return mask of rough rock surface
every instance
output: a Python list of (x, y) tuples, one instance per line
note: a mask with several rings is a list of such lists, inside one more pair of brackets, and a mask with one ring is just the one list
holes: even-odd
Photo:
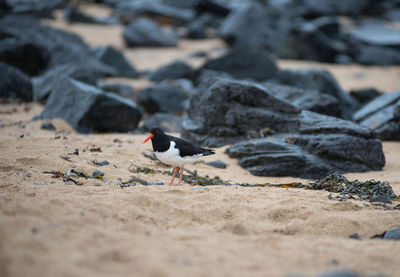
[(25, 101), (33, 101), (32, 85), (30, 80), (28, 76), (24, 73), (18, 69), (1, 62), (0, 63), (0, 98), (6, 98), (19, 99)]
[(128, 47), (143, 46), (155, 47), (156, 46), (177, 46), (179, 37), (177, 33), (171, 29), (167, 29), (163, 28), (155, 22), (146, 18), (142, 18), (132, 22), (124, 28), (123, 33), (123, 37)]
[(194, 69), (189, 65), (183, 61), (177, 60), (177, 61), (159, 68), (155, 71), (149, 74), (148, 78), (153, 81), (157, 81), (157, 82), (165, 80), (175, 79), (186, 78), (191, 78), (194, 73)]
[(278, 75), (273, 80), (278, 83), (297, 87), (302, 88), (306, 90), (315, 90), (321, 93), (330, 95), (336, 98), (340, 105), (341, 113), (341, 117), (346, 119), (350, 119), (354, 110), (356, 103), (350, 96), (341, 89), (339, 85), (334, 78), (328, 71), (315, 69), (301, 69), (297, 70), (284, 70), (280, 71)]
[(202, 70), (206, 69), (207, 70), (222, 71), (228, 73), (232, 76), (239, 79), (251, 79), (259, 81), (270, 79), (276, 75), (278, 71), (276, 63), (270, 56), (267, 51), (259, 48), (243, 47), (234, 47), (224, 55), (218, 58), (212, 59), (208, 61), (202, 66)]
[(126, 77), (135, 78), (139, 76), (139, 75), (133, 66), (124, 56), (120, 51), (111, 46), (104, 46), (102, 47), (98, 47), (93, 50), (95, 56), (103, 63), (115, 69), (116, 71), (116, 75), (122, 77)]
[(188, 97), (188, 93), (184, 90), (174, 85), (169, 85), (165, 83), (161, 83), (156, 85), (146, 88), (140, 91), (138, 98), (138, 103), (145, 108), (146, 112), (151, 113), (161, 112), (166, 113), (180, 113), (184, 111), (184, 104)]
[(384, 94), (376, 98), (370, 102), (354, 114), (353, 120), (359, 123), (375, 130), (379, 136), (383, 140), (400, 140), (400, 90), (396, 91), (396, 92), (388, 94)]
[[(372, 130), (352, 122), (299, 109), (286, 101), (276, 97), (259, 85), (243, 81), (235, 81), (223, 79), (217, 79), (207, 90), (192, 97), (188, 114), (188, 119), (183, 122), (182, 135), (190, 140), (199, 144), (214, 146), (220, 146), (239, 142), (226, 150), (229, 155), (240, 159), (239, 164), (255, 175), (272, 176), (294, 176), (308, 178), (316, 178), (330, 173), (375, 170), (381, 169), (384, 165), (385, 161), (381, 143)], [(257, 136), (259, 138), (242, 141)]]
[(142, 115), (142, 111), (135, 103), (131, 101), (111, 93), (105, 93), (97, 88), (73, 79), (65, 78), (58, 83), (52, 92), (46, 104), (46, 106), (39, 118), (50, 118), (59, 117), (64, 119), (79, 132), (83, 133), (100, 132), (127, 132), (135, 130), (137, 127)]

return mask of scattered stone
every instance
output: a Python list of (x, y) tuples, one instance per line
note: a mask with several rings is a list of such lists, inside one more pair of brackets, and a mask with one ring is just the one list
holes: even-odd
[(115, 69), (117, 71), (116, 75), (121, 77), (136, 78), (140, 76), (135, 69), (120, 51), (111, 46), (103, 46), (99, 47), (93, 49), (94, 55), (103, 63)]
[(172, 114), (164, 113), (156, 113), (153, 115), (145, 120), (141, 128), (144, 132), (149, 132), (153, 126), (158, 126), (163, 130), (166, 132), (180, 132), (181, 130), (182, 118), (178, 116)]
[(9, 8), (11, 13), (21, 13), (32, 14), (45, 17), (51, 17), (52, 11), (56, 8), (62, 7), (66, 0), (46, 0), (34, 1), (8, 0), (4, 0), (4, 4)]
[(211, 14), (207, 13), (204, 13), (192, 21), (191, 21), (187, 27), (185, 37), (191, 39), (203, 39), (207, 37), (207, 27), (213, 23), (214, 18)]
[(352, 96), (359, 104), (364, 105), (381, 95), (383, 94), (383, 93), (373, 88), (366, 88), (364, 89), (351, 90), (350, 92), (350, 96)]
[(32, 43), (15, 38), (7, 38), (0, 40), (0, 61), (8, 64), (12, 66), (17, 68), (30, 76), (34, 76), (39, 74), (46, 68), (50, 58), (50, 56), (46, 49), (44, 49)]
[(158, 0), (149, 1), (147, 0), (138, 0), (134, 1), (119, 1), (114, 10), (114, 15), (119, 18), (122, 22), (127, 23), (142, 17), (143, 18), (144, 16), (149, 17), (157, 21), (165, 21), (175, 25), (179, 25), (184, 24), (191, 21), (194, 17), (194, 13), (192, 9), (182, 8), (174, 6), (170, 6)]
[(350, 235), (349, 238), (351, 238), (357, 240), (361, 240), (360, 235), (359, 237), (358, 233), (354, 233)]
[(377, 202), (391, 204), (392, 202), (393, 201), (389, 198), (385, 196), (380, 195), (375, 197), (374, 197), (370, 199), (370, 202)]
[(95, 171), (92, 173), (92, 177), (96, 178), (97, 179), (103, 180), (105, 174), (103, 172), (99, 171)]
[(247, 46), (266, 49), (273, 49), (277, 40), (276, 36), (280, 33), (278, 27), (285, 25), (280, 20), (272, 15), (269, 9), (265, 6), (255, 2), (247, 2), (231, 12), (222, 23), (219, 30), (219, 34), (230, 46), (242, 46), (249, 47)]
[(194, 69), (183, 61), (178, 60), (170, 64), (161, 67), (155, 71), (149, 74), (148, 78), (153, 81), (157, 81), (157, 82), (165, 80), (184, 78), (186, 78), (190, 79), (194, 73)]
[(45, 121), (47, 122), (43, 122), (41, 126), (42, 131), (43, 130), (56, 131), (56, 127), (49, 121)]
[(390, 240), (400, 240), (400, 228), (393, 228), (395, 229), (390, 229), (386, 231), (383, 237), (383, 239)]
[(341, 39), (340, 26), (337, 19), (334, 17), (321, 17), (310, 21), (300, 22), (296, 24), (292, 24), (288, 33), (282, 40), (279, 45), (275, 50), (280, 58), (289, 59), (298, 59), (311, 60), (325, 62), (334, 62), (338, 55), (345, 53), (346, 49), (346, 44)]
[(400, 46), (400, 30), (396, 28), (389, 27), (389, 26), (382, 22), (376, 21), (364, 21), (361, 26), (350, 31), (350, 36), (353, 38), (369, 45), (382, 46), (388, 46), (395, 47)]
[(393, 93), (384, 94), (376, 98), (363, 107), (353, 115), (353, 120), (370, 128), (374, 129), (382, 140), (400, 140), (400, 90)]
[(338, 101), (334, 96), (327, 94), (322, 93), (316, 90), (306, 90), (296, 87), (276, 84), (271, 82), (265, 82), (261, 84), (265, 87), (267, 91), (276, 96), (282, 98), (286, 100), (297, 107), (301, 109), (308, 110), (318, 113), (337, 117), (341, 117), (342, 113), (341, 108)]
[(202, 67), (202, 70), (212, 70), (225, 72), (238, 79), (251, 79), (260, 81), (269, 79), (273, 77), (277, 74), (278, 70), (276, 63), (269, 55), (267, 51), (262, 49), (247, 47), (246, 48), (238, 47), (232, 49), (227, 53), (221, 57), (207, 61)]
[(356, 103), (350, 96), (341, 89), (339, 85), (334, 78), (328, 71), (316, 69), (300, 69), (298, 70), (286, 70), (280, 71), (278, 75), (274, 79), (274, 81), (280, 84), (288, 85), (298, 87), (307, 90), (314, 90), (319, 92), (323, 94), (327, 94), (332, 96), (336, 98), (340, 105), (341, 113), (341, 117), (346, 119), (350, 119), (353, 113)]
[(166, 47), (177, 46), (179, 37), (177, 33), (171, 29), (164, 29), (159, 25), (155, 22), (149, 19), (145, 18), (141, 18), (131, 23), (124, 28), (123, 33), (123, 37), (128, 47), (147, 46), (151, 47), (160, 46), (168, 46)]
[(79, 132), (85, 133), (98, 132), (127, 132), (135, 130), (142, 116), (142, 111), (134, 102), (120, 97), (114, 94), (106, 93), (97, 88), (69, 78), (61, 80), (51, 93), (47, 102), (44, 110), (39, 118), (48, 118), (59, 117), (64, 119), (68, 122)]
[[(381, 143), (370, 129), (351, 122), (299, 109), (286, 101), (276, 97), (259, 85), (244, 81), (234, 81), (226, 79), (219, 79), (203, 92), (192, 96), (188, 113), (188, 119), (182, 122), (182, 136), (200, 145), (215, 146), (237, 143), (225, 150), (230, 157), (238, 158), (240, 165), (255, 175), (270, 176), (291, 176), (307, 178), (317, 178), (328, 173), (341, 172), (359, 172), (382, 169), (385, 161)], [(250, 132), (265, 132), (274, 134), (265, 138), (255, 139), (244, 141)]]
[(3, 98), (19, 99), (23, 101), (27, 101), (28, 102), (33, 100), (32, 84), (29, 77), (24, 73), (18, 69), (1, 62), (0, 63), (0, 97)]
[(79, 10), (79, 6), (73, 5), (72, 6), (66, 7), (64, 10), (64, 18), (67, 22), (74, 23), (78, 22), (79, 23), (93, 24), (106, 25), (110, 25), (119, 24), (119, 22), (116, 18), (112, 17), (103, 17), (105, 18), (97, 17), (93, 17), (84, 13), (83, 12)]
[(34, 100), (40, 102), (45, 103), (50, 94), (55, 88), (62, 79), (68, 78), (72, 78), (91, 85), (96, 85), (97, 81), (108, 76), (117, 75), (114, 69), (104, 65), (98, 61), (90, 59), (85, 64), (81, 63), (77, 63), (73, 62), (60, 65), (55, 67), (50, 71), (41, 76), (33, 78), (33, 86)]
[(206, 165), (217, 168), (222, 169), (223, 169), (227, 168), (227, 164), (220, 160), (214, 160), (216, 161), (205, 162)]
[(396, 65), (400, 64), (400, 51), (392, 48), (379, 46), (374, 46), (362, 45), (360, 46), (356, 46), (353, 48), (355, 53), (354, 52), (354, 57), (355, 61), (362, 64), (371, 65)]
[(174, 86), (166, 84), (159, 84), (143, 89), (139, 94), (138, 99), (138, 103), (145, 108), (146, 112), (151, 113), (161, 112), (166, 113), (180, 113), (184, 111), (184, 103), (188, 98), (188, 94), (183, 90)]
[(104, 160), (100, 162), (94, 161), (94, 164), (99, 167), (102, 166), (108, 165), (110, 163), (106, 160)]

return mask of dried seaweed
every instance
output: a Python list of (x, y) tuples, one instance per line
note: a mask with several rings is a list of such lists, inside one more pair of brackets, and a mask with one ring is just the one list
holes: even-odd
[(390, 199), (399, 200), (399, 198), (393, 191), (389, 183), (373, 180), (363, 182), (358, 180), (353, 181), (349, 181), (346, 177), (338, 174), (331, 174), (320, 179), (305, 186), (305, 188), (309, 189), (322, 190), (326, 190), (330, 192), (334, 192), (339, 193), (343, 195), (354, 195), (358, 196), (361, 200), (368, 200), (375, 197), (380, 196), (384, 196)]

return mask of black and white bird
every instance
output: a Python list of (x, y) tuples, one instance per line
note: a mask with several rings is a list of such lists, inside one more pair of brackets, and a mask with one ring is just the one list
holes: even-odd
[(185, 139), (179, 138), (165, 134), (159, 127), (153, 127), (150, 132), (152, 133), (143, 141), (143, 144), (147, 142), (150, 138), (151, 139), (154, 152), (157, 158), (163, 163), (174, 166), (172, 179), (169, 185), (173, 185), (174, 179), (180, 167), (180, 176), (178, 185), (181, 185), (183, 174), (184, 169), (183, 168), (185, 164), (189, 164), (195, 162), (197, 158), (214, 154), (216, 153), (212, 150), (208, 149), (199, 147), (194, 145)]

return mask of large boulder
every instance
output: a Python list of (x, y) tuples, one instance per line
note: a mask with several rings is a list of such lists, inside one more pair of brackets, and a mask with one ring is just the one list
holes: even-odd
[(337, 172), (346, 172), (376, 170), (380, 169), (384, 166), (385, 161), (381, 143), (372, 130), (352, 122), (299, 109), (286, 101), (273, 95), (260, 85), (244, 81), (236, 81), (224, 79), (216, 79), (207, 90), (192, 97), (188, 111), (188, 119), (183, 122), (181, 135), (201, 145), (218, 146), (239, 142), (226, 150), (229, 155), (240, 159), (239, 164), (254, 174), (266, 176), (292, 176), (308, 178), (314, 178)]
[(393, 93), (384, 94), (376, 98), (370, 102), (354, 114), (353, 119), (357, 122), (370, 128), (374, 129), (382, 140), (400, 140), (400, 90)]
[(0, 97), (3, 98), (19, 99), (25, 101), (33, 101), (32, 85), (29, 77), (24, 73), (18, 69), (1, 62), (0, 63)]
[(32, 43), (15, 38), (11, 37), (0, 40), (0, 61), (6, 63), (19, 69), (30, 76), (34, 76), (39, 74), (46, 68), (50, 58), (50, 56), (47, 50)]
[(274, 79), (274, 81), (280, 84), (288, 85), (298, 87), (307, 90), (315, 90), (321, 93), (329, 95), (335, 97), (338, 101), (340, 105), (341, 115), (339, 116), (346, 119), (350, 119), (356, 106), (356, 102), (346, 93), (341, 89), (339, 85), (334, 78), (328, 71), (316, 69), (300, 69), (296, 70), (284, 70), (280, 71), (278, 75)]
[(160, 46), (177, 46), (179, 37), (177, 33), (171, 29), (163, 28), (155, 22), (147, 18), (142, 18), (132, 22), (124, 28), (123, 33), (123, 37), (128, 47), (147, 46), (153, 47)]
[(164, 82), (159, 84), (146, 88), (140, 91), (138, 98), (138, 103), (145, 108), (146, 112), (151, 113), (161, 112), (164, 113), (182, 113), (185, 107), (185, 103), (189, 97), (188, 92), (181, 88), (175, 85), (172, 85)]
[(51, 92), (58, 84), (61, 80), (67, 77), (75, 79), (84, 82), (88, 84), (95, 85), (99, 79), (104, 78), (108, 76), (116, 75), (116, 71), (114, 68), (108, 67), (94, 59), (88, 59), (86, 63), (82, 61), (78, 63), (74, 62), (66, 63), (55, 67), (51, 70), (40, 76), (33, 78), (32, 81), (34, 90), (34, 101), (45, 102)]
[(132, 64), (127, 60), (121, 52), (113, 47), (108, 45), (108, 46), (97, 47), (92, 50), (95, 57), (96, 57), (103, 63), (115, 69), (116, 71), (116, 75), (121, 77), (136, 78), (140, 76)]
[(260, 48), (242, 47), (236, 47), (231, 49), (224, 55), (218, 58), (209, 60), (202, 66), (201, 70), (212, 70), (225, 72), (238, 79), (251, 79), (259, 81), (270, 79), (276, 75), (278, 71), (278, 68), (275, 62), (271, 57), (266, 50)]
[(182, 61), (178, 60), (174, 62), (159, 68), (155, 71), (149, 74), (148, 78), (153, 81), (158, 81), (156, 82), (167, 80), (176, 79), (187, 78), (191, 78), (194, 73), (194, 69), (189, 65)]
[(280, 35), (285, 32), (281, 30), (285, 25), (284, 17), (276, 16), (265, 6), (255, 2), (250, 2), (239, 6), (239, 7), (232, 11), (222, 23), (219, 30), (219, 35), (229, 44), (233, 46), (245, 46), (258, 47), (270, 49), (274, 48)]
[(307, 90), (296, 87), (277, 84), (269, 81), (262, 83), (262, 86), (270, 93), (277, 97), (282, 98), (299, 108), (305, 110), (309, 110), (318, 113), (337, 117), (341, 117), (341, 109), (338, 100), (333, 96), (328, 94), (322, 93), (316, 90)]
[(0, 19), (0, 37), (13, 37), (17, 39), (31, 43), (41, 49), (44, 49), (49, 55), (49, 60), (45, 71), (62, 64), (74, 62), (78, 64), (82, 64), (86, 63), (90, 60), (97, 60), (97, 58), (93, 57), (88, 46), (83, 41), (79, 36), (71, 33), (54, 29), (53, 28), (41, 25), (37, 19), (26, 15), (10, 15)]
[(142, 111), (134, 102), (111, 93), (106, 93), (95, 87), (70, 78), (63, 78), (57, 85), (52, 92), (46, 104), (46, 107), (38, 118), (52, 118), (57, 117), (65, 119), (74, 128), (79, 132), (83, 133), (100, 132), (127, 132), (135, 130), (137, 127), (142, 115)]
[(42, 0), (38, 1), (26, 0), (3, 0), (4, 3), (7, 9), (8, 8), (10, 12), (15, 13), (26, 13), (33, 14), (46, 17), (50, 17), (52, 12), (56, 8), (61, 7), (67, 1), (63, 0)]
[(275, 51), (279, 57), (287, 59), (297, 59), (312, 60), (324, 62), (334, 62), (337, 56), (344, 53), (347, 49), (346, 44), (342, 41), (339, 23), (335, 17), (321, 17), (310, 21), (300, 21), (292, 24), (286, 36), (281, 41), (278, 47), (275, 48)]

